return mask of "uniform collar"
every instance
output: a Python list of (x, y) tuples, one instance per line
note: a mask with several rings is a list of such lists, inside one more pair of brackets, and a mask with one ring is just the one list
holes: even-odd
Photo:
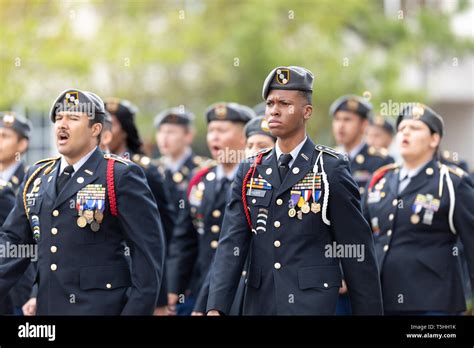
[[(9, 182), (12, 177), (21, 164), (22, 163), (18, 161), (11, 165), (7, 168), (2, 171), (0, 171), (0, 179), (2, 179), (7, 182)], [(23, 178), (19, 178), (20, 180)]]
[[(289, 167), (291, 167), (295, 161), (299, 153), (303, 147), (305, 143), (308, 138), (306, 135), (302, 142), (299, 143), (290, 153), (292, 157), (292, 159), (289, 164)], [(281, 154), (283, 154), (283, 153), (280, 148), (277, 141), (275, 145), (276, 160), (278, 161), (278, 158), (279, 160)]]
[(408, 169), (402, 165), (401, 169), (400, 167), (399, 178), (401, 179), (408, 175), (408, 179), (409, 177), (410, 179), (418, 175), (421, 170), (430, 162), (433, 161), (430, 159), (419, 166), (413, 169)]
[(237, 164), (235, 167), (232, 172), (231, 172), (227, 175), (226, 176), (222, 165), (220, 164), (218, 164), (216, 168), (216, 180), (219, 181), (225, 177), (232, 182), (237, 172), (239, 166)]
[[(97, 145), (96, 147), (78, 161), (73, 165), (74, 171), (73, 175), (78, 172), (78, 171), (82, 166), (92, 155), (97, 149)], [(64, 170), (69, 164), (65, 159), (63, 155), (61, 158), (60, 167), (60, 169), (58, 175), (61, 175)]]
[(189, 158), (191, 155), (192, 157), (192, 152), (191, 148), (187, 147), (182, 155), (177, 159), (179, 160), (174, 161), (169, 157), (163, 157), (163, 161), (165, 168), (169, 170), (173, 173), (177, 172), (184, 164)]
[(365, 147), (366, 143), (363, 139), (357, 146), (350, 151), (349, 152), (345, 151), (346, 152), (347, 152), (351, 160), (356, 157), (356, 155), (360, 153), (364, 147)]

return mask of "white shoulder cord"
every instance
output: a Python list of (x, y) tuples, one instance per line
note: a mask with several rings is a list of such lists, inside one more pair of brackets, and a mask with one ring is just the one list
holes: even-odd
[(323, 160), (322, 151), (320, 151), (313, 168), (313, 198), (314, 196), (314, 188), (315, 176), (319, 167), (317, 165), (320, 160), (321, 164), (321, 173), (324, 185), (325, 190), (324, 191), (323, 203), (322, 212), (322, 219), (325, 224), (329, 226), (331, 225), (330, 221), (327, 217), (327, 210), (329, 194), (329, 183), (328, 181), (326, 172), (324, 170), (324, 165)]
[(453, 220), (454, 215), (455, 203), (455, 197), (454, 186), (451, 178), (449, 174), (449, 170), (447, 166), (444, 164), (441, 165), (440, 175), (439, 196), (441, 199), (443, 187), (443, 177), (446, 177), (447, 186), (449, 195), (450, 203), (448, 217), (449, 225), (452, 233), (456, 235), (456, 231)]

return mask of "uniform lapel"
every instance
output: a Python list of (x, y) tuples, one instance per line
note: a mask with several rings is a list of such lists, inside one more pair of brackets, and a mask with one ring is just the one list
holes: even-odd
[[(96, 169), (103, 158), (103, 153), (97, 148), (91, 156), (73, 176), (66, 185), (62, 191), (57, 195), (54, 205), (54, 209), (61, 204), (69, 198), (74, 195), (82, 188), (96, 180), (100, 176)], [(52, 180), (51, 183), (52, 185), (54, 180)], [(55, 187), (55, 184), (52, 186)]]
[[(293, 186), (302, 179), (303, 179), (308, 172), (312, 169), (311, 166), (312, 158), (315, 151), (315, 146), (313, 142), (308, 137), (306, 141), (286, 176), (277, 191), (277, 194), (283, 193)], [(278, 172), (276, 174), (278, 177)]]
[(262, 163), (257, 168), (258, 173), (276, 189), (281, 185), (280, 177), (279, 176), (278, 167), (275, 148), (274, 147), (270, 154), (263, 159)]
[(52, 199), (50, 200), (54, 202), (56, 198), (56, 181), (60, 164), (61, 160), (57, 160), (52, 169), (43, 179), (47, 182), (43, 182), (43, 185), (46, 185), (45, 193)]
[[(434, 161), (434, 160), (429, 161), (416, 176), (412, 178), (407, 186), (401, 193), (401, 194), (405, 195), (414, 192), (419, 191), (422, 186), (425, 185), (429, 178), (433, 176), (436, 168)], [(427, 172), (428, 168), (431, 168), (431, 175), (428, 175)]]

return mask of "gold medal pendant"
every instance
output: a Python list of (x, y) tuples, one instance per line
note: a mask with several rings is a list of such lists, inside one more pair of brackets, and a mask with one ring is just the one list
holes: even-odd
[(296, 210), (295, 208), (291, 208), (288, 212), (289, 217), (290, 217), (292, 218), (296, 216)]
[(92, 231), (95, 232), (99, 231), (100, 227), (100, 224), (95, 221), (93, 222), (92, 222), (90, 226), (91, 226)]
[(104, 217), (102, 212), (98, 210), (96, 210), (94, 215), (95, 219), (99, 224), (102, 223), (103, 219), (103, 217)]
[(320, 212), (320, 203), (313, 202), (311, 205), (311, 210), (314, 214), (318, 214), (316, 213)]
[(410, 220), (412, 224), (418, 224), (420, 222), (420, 218), (419, 215), (415, 214), (413, 214), (412, 216), (411, 214)]
[(79, 218), (78, 216), (77, 223), (78, 227), (83, 228), (87, 225), (87, 221), (85, 217), (81, 216)]
[(306, 203), (302, 206), (301, 211), (305, 214), (306, 214), (310, 212), (310, 208), (308, 203)]

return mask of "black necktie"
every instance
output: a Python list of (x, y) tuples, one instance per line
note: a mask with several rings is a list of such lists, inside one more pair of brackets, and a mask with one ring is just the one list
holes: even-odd
[(63, 171), (56, 181), (56, 190), (57, 194), (59, 194), (70, 179), (73, 173), (74, 173), (74, 169), (72, 165), (68, 165)]
[(292, 158), (291, 154), (281, 154), (278, 161), (278, 167), (280, 175), (281, 181), (283, 181), (287, 174), (289, 170), (289, 163), (291, 162)]
[(230, 186), (232, 182), (227, 178), (225, 176), (221, 181), (221, 186), (219, 191), (222, 196), (223, 194), (226, 199), (226, 202), (228, 202), (231, 196)]

